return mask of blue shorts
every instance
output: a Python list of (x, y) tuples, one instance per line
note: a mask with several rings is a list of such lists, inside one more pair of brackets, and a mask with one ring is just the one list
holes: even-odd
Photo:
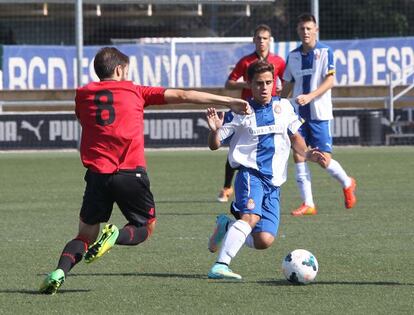
[(275, 236), (277, 235), (280, 219), (280, 187), (273, 186), (268, 179), (264, 179), (256, 170), (244, 168), (240, 168), (236, 176), (235, 183), (235, 200), (232, 204), (232, 213), (238, 220), (241, 216), (241, 215), (246, 213), (259, 215), (261, 218), (252, 231), (252, 233), (261, 232), (267, 232)]
[(317, 120), (312, 120), (308, 121), (305, 121), (299, 130), (300, 133), (305, 140), (306, 144), (311, 147), (314, 148), (318, 147), (320, 151), (330, 153), (332, 152), (332, 137), (330, 129), (330, 120), (325, 120), (321, 121)]

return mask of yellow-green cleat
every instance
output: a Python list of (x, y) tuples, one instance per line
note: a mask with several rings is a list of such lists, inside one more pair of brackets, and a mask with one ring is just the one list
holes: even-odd
[(54, 295), (63, 283), (64, 283), (65, 279), (65, 275), (62, 269), (56, 269), (56, 270), (47, 275), (43, 282), (41, 284), (39, 291), (43, 294), (47, 294)]
[(107, 224), (103, 229), (101, 235), (95, 243), (90, 246), (85, 254), (84, 258), (86, 263), (90, 263), (94, 261), (102, 256), (107, 252), (114, 246), (119, 234), (119, 230), (115, 225), (111, 224)]

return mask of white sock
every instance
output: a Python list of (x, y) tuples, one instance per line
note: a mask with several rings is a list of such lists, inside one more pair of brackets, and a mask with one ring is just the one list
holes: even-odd
[(250, 235), (252, 229), (248, 223), (242, 220), (237, 220), (229, 229), (226, 234), (224, 238), (223, 243), (218, 256), (217, 262), (225, 263), (225, 264), (229, 265), (231, 261), (236, 255), (245, 242), (248, 235)]
[(347, 175), (345, 171), (342, 167), (336, 160), (332, 159), (331, 159), (330, 163), (326, 169), (329, 174), (334, 178), (340, 182), (343, 188), (349, 187), (351, 184), (351, 178)]
[(295, 164), (296, 168), (296, 179), (300, 194), (303, 202), (307, 205), (311, 207), (312, 207), (316, 206), (314, 204), (312, 192), (311, 181), (311, 176), (310, 171), (306, 162), (300, 162)]

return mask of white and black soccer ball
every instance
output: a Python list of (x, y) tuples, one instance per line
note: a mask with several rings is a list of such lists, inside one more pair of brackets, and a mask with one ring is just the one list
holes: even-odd
[(282, 270), (285, 277), (288, 281), (294, 284), (306, 284), (314, 281), (319, 269), (317, 260), (315, 256), (310, 252), (306, 250), (302, 249), (296, 249), (288, 254), (283, 260), (282, 265)]

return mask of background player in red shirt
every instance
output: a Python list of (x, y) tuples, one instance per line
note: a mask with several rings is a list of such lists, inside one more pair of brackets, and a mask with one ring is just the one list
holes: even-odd
[[(255, 45), (255, 51), (251, 54), (245, 56), (240, 59), (230, 74), (226, 82), (225, 87), (228, 89), (241, 89), (241, 98), (247, 100), (253, 96), (247, 82), (247, 70), (249, 65), (259, 60), (265, 60), (269, 63), (273, 64), (274, 68), (274, 83), (272, 91), (272, 96), (278, 96), (282, 88), (282, 79), (285, 68), (285, 61), (280, 57), (274, 54), (270, 53), (270, 46), (272, 34), (271, 29), (267, 24), (259, 24), (254, 31), (253, 42)], [(217, 200), (220, 202), (226, 202), (233, 192), (232, 185), (232, 180), (234, 175), (235, 169), (232, 169), (227, 159), (225, 169), (225, 178), (223, 187), (219, 193)], [(242, 77), (244, 81), (237, 81)]]
[[(146, 169), (144, 154), (143, 111), (145, 106), (178, 103), (215, 104), (227, 106), (240, 113), (250, 113), (250, 107), (245, 100), (195, 91), (188, 91), (155, 87), (139, 86), (128, 80), (129, 57), (115, 48), (105, 46), (95, 56), (94, 69), (101, 82), (92, 82), (76, 91), (76, 115), (82, 127), (80, 154), (83, 165), (87, 168), (85, 176), (86, 186), (80, 212), (79, 231), (77, 236), (66, 244), (61, 255), (56, 269), (45, 278), (40, 287), (40, 293), (54, 294), (63, 283), (68, 272), (84, 257), (87, 263), (92, 262), (104, 254), (115, 245), (138, 245), (147, 239), (153, 232), (156, 220), (155, 206)], [(119, 230), (115, 225), (107, 224), (102, 231), (101, 236), (97, 239), (101, 223), (106, 222), (110, 219), (114, 203), (116, 203), (127, 220), (127, 224)]]

